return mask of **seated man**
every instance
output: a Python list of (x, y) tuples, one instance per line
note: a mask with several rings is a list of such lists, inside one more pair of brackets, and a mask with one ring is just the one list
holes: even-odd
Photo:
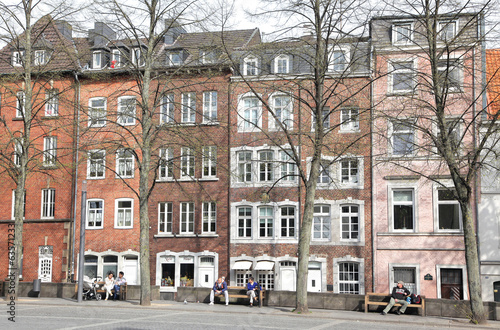
[(403, 281), (399, 281), (396, 287), (393, 288), (392, 295), (389, 303), (385, 309), (381, 312), (381, 315), (386, 315), (391, 309), (394, 305), (395, 303), (399, 303), (403, 305), (400, 308), (396, 313), (399, 315), (404, 313), (409, 303), (406, 300), (406, 296), (410, 295), (410, 291), (406, 288), (404, 287), (404, 283)]
[(253, 306), (253, 301), (254, 299), (258, 301), (258, 299), (256, 293), (257, 290), (263, 290), (257, 282), (254, 282), (254, 278), (252, 277), (250, 277), (247, 284), (247, 295), (250, 296), (250, 306)]
[(115, 293), (113, 299), (114, 300), (116, 300), (118, 294), (120, 294), (120, 287), (121, 285), (126, 284), (126, 280), (124, 277), (124, 272), (122, 271), (119, 272), (119, 277), (116, 279), (114, 287)]
[(225, 283), (222, 278), (219, 278), (215, 283), (210, 295), (210, 301), (209, 305), (214, 305), (214, 296), (224, 294), (226, 306), (228, 305), (229, 300), (226, 281)]

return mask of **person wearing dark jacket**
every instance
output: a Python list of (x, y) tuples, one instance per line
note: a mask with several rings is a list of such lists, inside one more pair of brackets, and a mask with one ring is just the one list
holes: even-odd
[(223, 278), (219, 278), (215, 283), (210, 295), (210, 301), (209, 305), (214, 305), (214, 296), (224, 294), (226, 306), (228, 305), (229, 301), (227, 286), (226, 282), (221, 279)]
[(381, 315), (386, 315), (391, 309), (394, 305), (395, 303), (399, 303), (402, 305), (400, 309), (396, 312), (398, 315), (403, 314), (405, 313), (408, 303), (405, 299), (410, 295), (410, 291), (406, 288), (404, 287), (404, 283), (403, 281), (399, 281), (396, 287), (394, 287), (392, 291), (392, 295), (389, 303), (385, 309), (381, 312)]
[(250, 298), (250, 306), (253, 306), (253, 299), (258, 300), (256, 293), (256, 291), (261, 290), (262, 290), (261, 286), (256, 282), (255, 282), (253, 277), (250, 277), (247, 284), (247, 294)]

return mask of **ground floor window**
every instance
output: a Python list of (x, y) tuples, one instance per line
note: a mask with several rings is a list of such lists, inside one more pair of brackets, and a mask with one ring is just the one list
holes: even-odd
[(248, 280), (252, 275), (251, 271), (237, 271), (236, 274), (236, 286), (241, 286), (239, 287), (245, 286), (245, 288), (248, 281)]
[(104, 252), (90, 252), (84, 256), (84, 275), (85, 275), (92, 279), (97, 278), (104, 279), (110, 272), (116, 277), (120, 271), (123, 271), (128, 284), (133, 285), (139, 284), (139, 253), (131, 251), (121, 252), (115, 252), (108, 251)]
[(359, 264), (351, 262), (343, 262), (338, 264), (339, 270), (339, 282), (338, 280), (339, 288), (339, 293), (350, 294), (360, 294), (359, 271)]
[(215, 281), (217, 275), (216, 270), (218, 262), (217, 253), (207, 253), (207, 252), (187, 254), (167, 251), (169, 253), (162, 253), (157, 254), (156, 283), (164, 291), (173, 291), (178, 287), (204, 287), (211, 288)]
[(181, 276), (180, 281), (180, 286), (194, 286), (194, 264), (182, 264), (181, 262), (180, 267), (180, 272)]
[(398, 281), (402, 281), (404, 282), (404, 286), (412, 293), (416, 293), (417, 292), (416, 281), (416, 269), (413, 267), (394, 267), (393, 272), (394, 270), (394, 280), (393, 287), (397, 286)]
[(463, 289), (463, 278), (462, 269), (446, 268), (440, 268), (441, 292), (441, 298), (446, 299), (463, 300), (464, 296)]
[(258, 274), (258, 282), (263, 289), (268, 290), (273, 290), (274, 288), (274, 271), (270, 270), (272, 271), (259, 271)]
[(91, 280), (97, 277), (97, 272), (98, 256), (89, 255), (84, 257), (84, 275), (88, 276)]
[(39, 265), (38, 278), (43, 282), (51, 282), (52, 270), (53, 250), (53, 246), (39, 246)]
[(164, 287), (171, 287), (175, 286), (175, 263), (170, 263), (172, 264), (162, 264), (161, 267), (161, 273), (162, 271), (161, 280), (161, 286)]

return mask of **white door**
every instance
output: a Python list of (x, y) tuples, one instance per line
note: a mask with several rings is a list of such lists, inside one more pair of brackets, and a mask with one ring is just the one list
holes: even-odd
[(321, 292), (321, 270), (319, 269), (309, 269), (308, 274), (308, 291), (311, 292)]
[(127, 280), (127, 284), (130, 285), (135, 285), (139, 283), (137, 281), (138, 277), (138, 259), (132, 259), (126, 258), (125, 257), (123, 270), (125, 279)]
[(214, 269), (212, 268), (200, 268), (199, 271), (199, 286), (201, 287), (212, 288), (215, 282), (214, 275)]
[(295, 291), (295, 287), (296, 277), (295, 268), (281, 268), (280, 271), (281, 286), (281, 290), (290, 291)]

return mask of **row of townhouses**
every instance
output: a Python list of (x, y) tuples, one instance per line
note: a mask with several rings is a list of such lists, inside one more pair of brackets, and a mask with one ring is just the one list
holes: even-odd
[[(312, 102), (311, 45), (306, 34), (301, 41), (264, 43), (258, 29), (217, 32), (186, 32), (181, 26), (173, 25), (155, 51), (155, 70), (164, 76), (153, 82), (158, 101), (153, 119), (157, 133), (151, 158), (157, 166), (150, 176), (152, 190), (149, 199), (151, 284), (159, 286), (163, 297), (173, 296), (179, 286), (211, 287), (216, 277), (225, 276), (232, 285), (243, 285), (251, 275), (268, 290), (296, 290), (297, 255), (305, 188), (293, 157), (298, 158), (306, 174), (314, 151), (315, 117), (304, 104)], [(388, 291), (401, 279), (412, 291), (430, 298), (468, 299), (468, 291), (461, 209), (448, 188), (454, 185), (448, 172), (440, 167), (440, 157), (430, 156), (421, 148), (427, 141), (410, 124), (416, 107), (423, 112), (430, 94), (420, 91), (428, 65), (423, 49), (423, 25), (414, 17), (376, 17), (370, 20), (370, 37), (341, 37), (332, 43), (324, 90), (331, 92), (324, 107), (323, 126), (326, 133), (315, 199), (308, 279), (308, 291), (359, 294)], [(107, 24), (98, 22), (84, 37), (74, 37), (70, 24), (44, 16), (33, 27), (34, 108), (36, 112), (32, 129), (32, 159), (25, 192), (24, 234), (21, 277), (26, 281), (66, 282), (76, 278), (83, 188), (86, 192), (85, 274), (94, 277), (124, 271), (129, 284), (140, 284), (138, 170), (141, 163), (139, 142), (142, 101), (132, 67), (140, 69), (148, 46), (141, 40), (122, 40)], [(490, 78), (500, 65), (500, 51), (485, 51), (478, 42), (480, 15), (462, 14), (439, 19), (441, 41), (454, 40), (453, 47), (442, 60), (450, 88), (447, 114), (457, 123), (454, 129), (458, 149), (473, 137), (460, 138), (461, 126), (475, 115), (471, 103), (482, 109), (482, 75), (485, 67)], [(494, 168), (482, 171), (474, 194), (476, 223), (479, 239), (483, 300), (500, 302), (500, 181)], [(24, 129), (24, 84), (20, 76), (25, 67), (23, 45), (11, 43), (0, 50), (1, 116), (12, 134), (1, 136), (2, 156), (18, 167), (20, 150), (15, 132)], [(6, 242), (14, 211), (15, 182), (11, 178), (13, 170), (5, 166), (1, 175), (0, 239)], [(9, 275), (7, 246), (0, 248), (0, 279)]]

